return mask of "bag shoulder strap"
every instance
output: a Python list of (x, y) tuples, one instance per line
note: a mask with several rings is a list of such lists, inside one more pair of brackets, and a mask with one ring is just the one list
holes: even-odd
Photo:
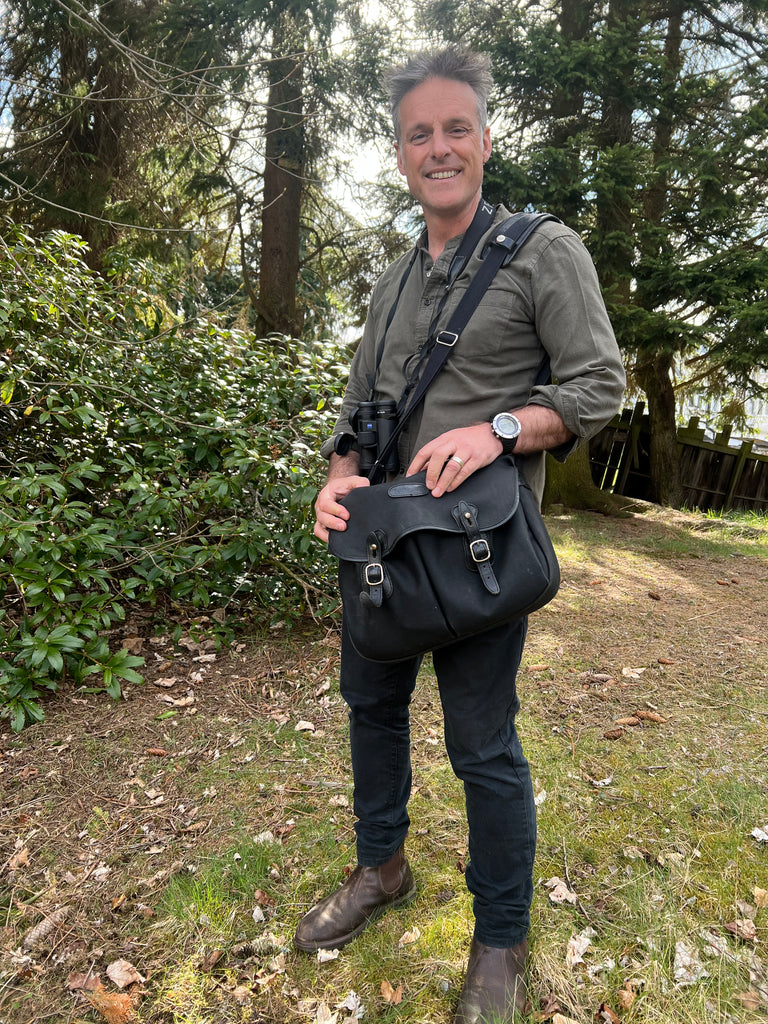
[(396, 443), (405, 425), (424, 397), (428, 389), (447, 360), (499, 268), (511, 262), (525, 242), (540, 224), (546, 221), (561, 222), (553, 215), (521, 212), (513, 215), (499, 225), (483, 251), (483, 261), (453, 313), (446, 328), (436, 335), (435, 343), (408, 406), (401, 414), (396, 426), (369, 473), (369, 478), (374, 481), (382, 464)]

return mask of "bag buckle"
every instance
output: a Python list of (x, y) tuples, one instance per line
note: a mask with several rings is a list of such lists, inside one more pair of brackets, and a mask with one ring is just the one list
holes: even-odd
[(443, 345), (447, 347), (454, 347), (459, 338), (459, 333), (444, 330), (437, 335), (435, 340), (437, 344)]
[(472, 559), (477, 564), (491, 560), (491, 550), (487, 540), (483, 538), (471, 540), (469, 547)]
[(365, 564), (364, 575), (366, 585), (372, 587), (381, 586), (384, 580), (384, 572), (382, 564), (379, 562)]

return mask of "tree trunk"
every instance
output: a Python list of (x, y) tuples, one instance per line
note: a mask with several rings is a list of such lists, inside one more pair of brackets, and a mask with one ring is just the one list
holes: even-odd
[(671, 377), (673, 358), (671, 354), (661, 353), (637, 365), (638, 380), (647, 397), (650, 429), (650, 447), (651, 499), (663, 505), (675, 508), (681, 507), (683, 494), (680, 461), (680, 454), (676, 433), (676, 407), (674, 390)]
[(299, 270), (300, 232), (300, 211), (303, 186), (305, 126), (303, 108), (303, 85), (302, 52), (297, 45), (298, 27), (292, 13), (284, 12), (275, 24), (269, 76), (270, 83), (266, 125), (266, 152), (262, 220), (258, 310), (261, 330), (297, 335), (300, 331), (302, 318), (297, 308), (296, 296)]
[(592, 510), (608, 514), (618, 514), (625, 503), (625, 499), (602, 490), (593, 482), (590, 465), (588, 444), (579, 448), (563, 463), (547, 455), (546, 464), (546, 481), (542, 505), (544, 511), (555, 505), (562, 505), (572, 509)]

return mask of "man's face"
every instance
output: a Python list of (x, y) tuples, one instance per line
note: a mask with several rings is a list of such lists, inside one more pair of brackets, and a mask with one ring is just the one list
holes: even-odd
[(398, 169), (406, 178), (410, 192), (422, 206), (426, 218), (435, 217), (443, 220), (460, 219), (475, 208), (482, 188), (483, 166), (492, 152), (489, 127), (481, 130), (475, 93), (469, 85), (451, 79), (431, 78), (406, 94), (400, 104), (401, 139), (396, 143)]

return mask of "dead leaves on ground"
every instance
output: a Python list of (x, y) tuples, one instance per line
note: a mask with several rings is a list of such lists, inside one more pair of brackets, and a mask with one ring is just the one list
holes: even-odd
[(81, 995), (102, 1017), (109, 1024), (130, 1024), (137, 1019), (136, 1011), (145, 993), (143, 986), (146, 980), (128, 960), (120, 959), (109, 964), (105, 970), (110, 981), (121, 991), (117, 992), (108, 991), (103, 984), (99, 974), (90, 971), (86, 973), (76, 972), (71, 973), (67, 980), (68, 991)]

